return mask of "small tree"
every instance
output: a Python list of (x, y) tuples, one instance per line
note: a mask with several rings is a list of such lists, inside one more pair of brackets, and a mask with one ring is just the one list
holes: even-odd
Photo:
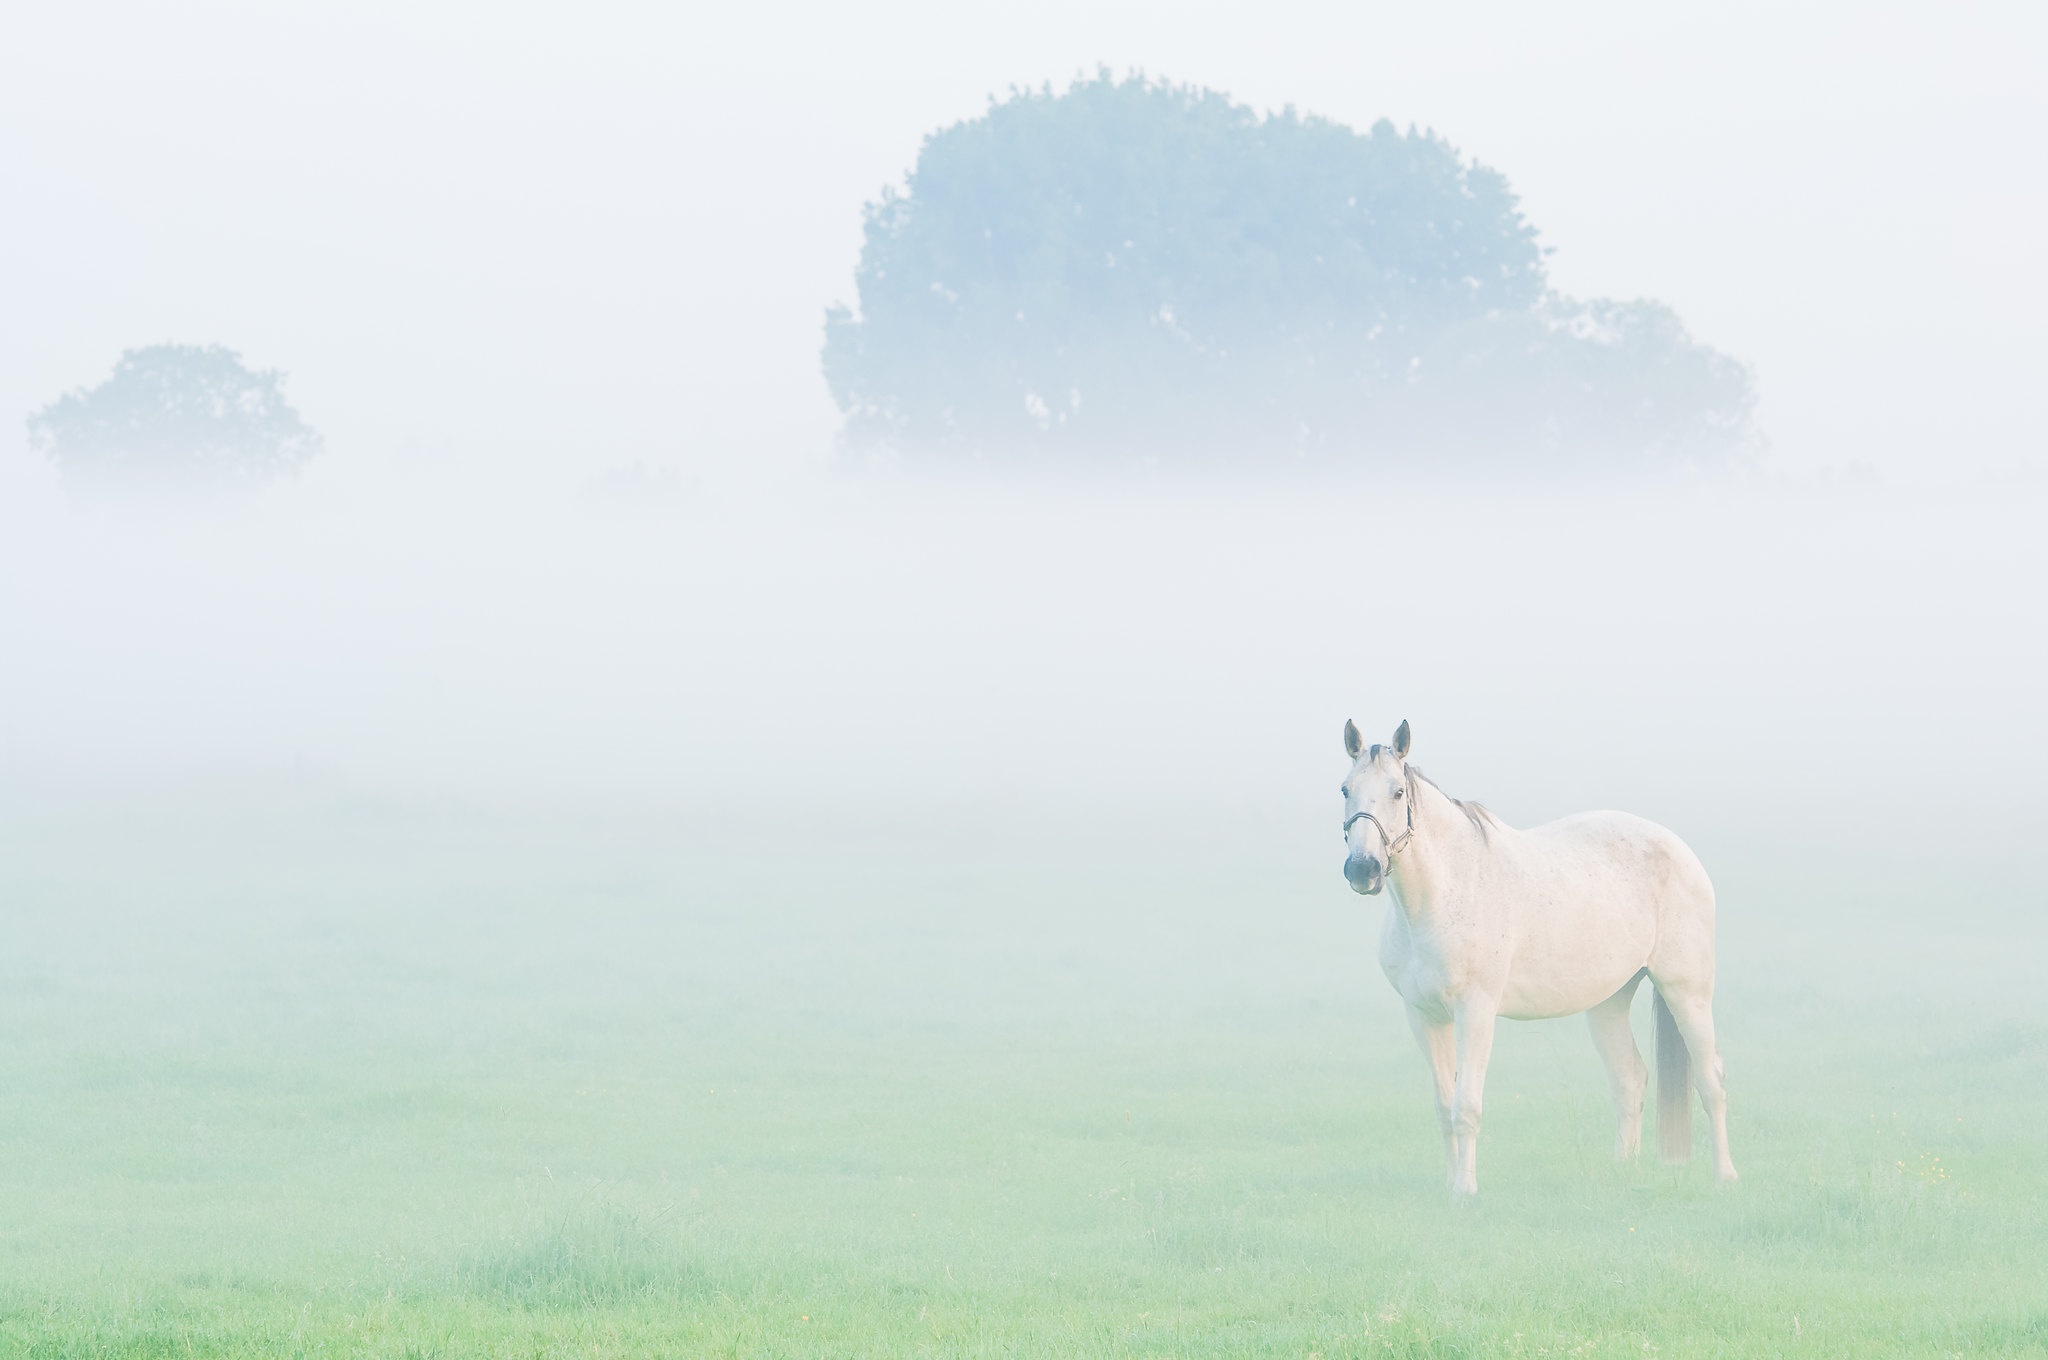
[(124, 352), (109, 379), (94, 388), (72, 392), (32, 415), (28, 422), (31, 445), (55, 462), (67, 493), (86, 500), (165, 492), (212, 491), (255, 486), (293, 474), (322, 447), (320, 439), (282, 396), (283, 373), (247, 369), (237, 353), (223, 347), (164, 344)]

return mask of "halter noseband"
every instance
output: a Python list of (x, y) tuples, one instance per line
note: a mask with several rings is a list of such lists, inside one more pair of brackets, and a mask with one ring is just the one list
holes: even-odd
[(1393, 858), (1414, 837), (1413, 810), (1415, 798), (1412, 778), (1408, 783), (1408, 795), (1406, 799), (1406, 827), (1399, 838), (1390, 837), (1384, 826), (1373, 813), (1363, 810), (1353, 814), (1344, 821), (1342, 832), (1347, 837), (1352, 827), (1360, 820), (1369, 821), (1380, 831), (1389, 867)]

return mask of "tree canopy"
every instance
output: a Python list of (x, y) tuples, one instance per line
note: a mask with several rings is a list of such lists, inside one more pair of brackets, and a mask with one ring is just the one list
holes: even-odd
[(1752, 398), (1747, 370), (1689, 337), (1675, 313), (1655, 302), (1573, 302), (1550, 289), (1537, 236), (1505, 179), (1433, 134), (1380, 122), (1366, 133), (1290, 110), (1264, 117), (1211, 90), (1104, 74), (1066, 88), (1021, 92), (927, 138), (906, 184), (867, 206), (855, 308), (829, 310), (822, 366), (852, 442), (890, 445), (910, 455), (1184, 460), (1421, 455), (1585, 463), (1723, 456), (1746, 439)]
[(321, 441), (283, 397), (281, 372), (248, 370), (237, 353), (222, 347), (166, 344), (125, 351), (107, 380), (93, 389), (73, 391), (28, 418), (31, 443), (56, 463), (67, 492), (91, 499), (169, 491), (205, 491), (252, 486), (293, 473), (320, 449)]

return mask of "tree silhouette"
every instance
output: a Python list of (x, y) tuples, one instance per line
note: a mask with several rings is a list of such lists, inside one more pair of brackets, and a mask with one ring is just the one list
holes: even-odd
[(829, 310), (822, 366), (852, 443), (887, 445), (912, 456), (1179, 460), (1323, 457), (1537, 458), (1552, 463), (1722, 457), (1749, 438), (1750, 379), (1744, 367), (1693, 341), (1672, 311), (1655, 303), (1575, 302), (1550, 290), (1537, 237), (1503, 175), (1463, 157), (1441, 137), (1380, 122), (1366, 133), (1290, 110), (1263, 117), (1210, 90), (1103, 74), (1063, 90), (1024, 91), (928, 138), (905, 185), (867, 206), (855, 308)]
[(28, 418), (31, 443), (56, 463), (67, 492), (85, 500), (174, 491), (210, 491), (258, 485), (293, 473), (321, 448), (321, 441), (283, 397), (281, 372), (248, 370), (236, 353), (223, 347), (166, 344), (125, 351), (109, 378), (94, 389), (71, 392)]

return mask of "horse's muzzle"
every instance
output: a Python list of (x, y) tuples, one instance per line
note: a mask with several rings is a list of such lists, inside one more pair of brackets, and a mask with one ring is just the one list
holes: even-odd
[(1347, 881), (1354, 891), (1366, 895), (1378, 894), (1383, 882), (1383, 866), (1377, 857), (1353, 854), (1345, 862), (1343, 872)]

